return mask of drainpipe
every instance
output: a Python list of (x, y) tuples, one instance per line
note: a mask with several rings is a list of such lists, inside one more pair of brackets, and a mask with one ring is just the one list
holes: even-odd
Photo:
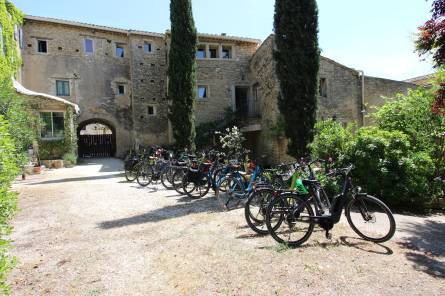
[(366, 125), (365, 124), (365, 115), (367, 111), (366, 112), (365, 103), (365, 75), (363, 70), (358, 70), (359, 76), (360, 77), (361, 75), (361, 109), (360, 114), (361, 112), (362, 126)]

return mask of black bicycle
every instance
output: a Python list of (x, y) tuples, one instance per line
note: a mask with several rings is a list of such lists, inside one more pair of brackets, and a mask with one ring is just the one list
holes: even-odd
[(329, 231), (339, 222), (344, 208), (347, 220), (352, 229), (361, 237), (366, 240), (378, 243), (390, 240), (395, 233), (396, 225), (392, 212), (384, 203), (377, 198), (361, 192), (361, 188), (353, 186), (350, 174), (354, 167), (351, 165), (346, 168), (332, 170), (327, 177), (342, 177), (342, 189), (340, 194), (336, 196), (330, 201), (323, 189), (320, 182), (314, 178), (310, 164), (311, 177), (303, 182), (309, 193), (305, 195), (288, 192), (282, 194), (272, 199), (266, 210), (266, 223), (268, 231), (277, 242), (286, 244), (293, 247), (299, 246), (308, 240), (317, 224), (325, 230), (327, 238), (331, 238)]

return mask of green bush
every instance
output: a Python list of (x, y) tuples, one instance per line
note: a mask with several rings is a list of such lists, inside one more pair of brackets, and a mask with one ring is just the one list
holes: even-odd
[(362, 128), (359, 132), (351, 146), (348, 148), (344, 162), (347, 163), (353, 163), (356, 167), (353, 175), (357, 184), (362, 185), (369, 194), (375, 195), (383, 200), (389, 205), (396, 208), (417, 211), (423, 210), (427, 204), (431, 202), (434, 197), (430, 183), (434, 173), (434, 164), (428, 153), (413, 151), (409, 141), (409, 137), (400, 131), (386, 131), (373, 127), (371, 128)]
[(38, 144), (39, 148), (39, 158), (42, 160), (51, 160), (62, 159), (62, 158), (66, 151), (65, 143), (64, 140), (40, 140)]
[(77, 158), (76, 154), (72, 153), (67, 153), (63, 155), (63, 159), (64, 161), (68, 161), (72, 164), (76, 164), (77, 162)]
[(316, 158), (326, 159), (331, 158), (337, 161), (344, 159), (345, 153), (347, 149), (350, 145), (353, 140), (353, 130), (355, 126), (351, 124), (346, 128), (343, 127), (341, 123), (331, 120), (318, 122), (315, 126), (316, 130), (316, 135), (313, 142), (309, 145), (313, 156)]

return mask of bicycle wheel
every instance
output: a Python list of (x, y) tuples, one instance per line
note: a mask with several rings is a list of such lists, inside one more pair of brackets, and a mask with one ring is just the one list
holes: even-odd
[(380, 200), (370, 195), (357, 196), (349, 202), (345, 209), (345, 214), (349, 224), (354, 231), (361, 237), (366, 240), (378, 243), (384, 242), (390, 240), (393, 236), (396, 229), (396, 225), (394, 217), (390, 209)]
[[(268, 205), (266, 213), (266, 226), (273, 239), (280, 243), (286, 244), (292, 247), (296, 247), (302, 244), (308, 240), (314, 230), (315, 224), (309, 217), (314, 216), (313, 210), (309, 203), (297, 195), (288, 193), (274, 198)], [(301, 209), (298, 208), (302, 205)]]
[(197, 180), (188, 180), (187, 175), (185, 175), (183, 182), (183, 189), (187, 196), (192, 199), (198, 199), (205, 196), (209, 191), (211, 186), (208, 180), (206, 175), (202, 174), (204, 175), (200, 176)]
[(181, 169), (177, 169), (173, 174), (172, 179), (172, 183), (173, 187), (177, 193), (183, 195), (187, 194), (183, 191), (183, 179), (185, 174), (185, 170)]
[(225, 206), (228, 210), (232, 210), (238, 207), (243, 199), (247, 196), (243, 185), (239, 179), (235, 178), (231, 177), (233, 178), (228, 178), (226, 182), (222, 182), (222, 185), (226, 185), (226, 190), (225, 194), (227, 198), (225, 202)]
[(267, 206), (274, 196), (274, 190), (267, 188), (256, 190), (248, 199), (245, 205), (245, 218), (247, 223), (252, 230), (261, 235), (265, 235), (269, 233), (267, 229), (266, 221), (266, 214)]
[(129, 169), (125, 169), (125, 177), (127, 181), (132, 182), (136, 180), (137, 176), (137, 171), (133, 170), (135, 169), (133, 168)]
[(161, 182), (164, 187), (169, 190), (172, 189), (173, 189), (172, 178), (173, 180), (173, 173), (174, 173), (172, 169), (170, 168), (167, 169), (161, 173)]
[(153, 172), (151, 167), (149, 167), (143, 166), (145, 167), (141, 168), (137, 175), (137, 182), (140, 186), (145, 187), (149, 185), (152, 181), (152, 178)]

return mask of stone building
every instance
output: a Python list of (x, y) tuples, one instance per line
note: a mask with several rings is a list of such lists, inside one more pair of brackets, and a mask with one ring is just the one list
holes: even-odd
[[(79, 131), (89, 124), (104, 124), (113, 132), (116, 156), (121, 156), (135, 144), (148, 145), (160, 145), (172, 143), (171, 128), (168, 120), (167, 81), (168, 53), (171, 33), (162, 34), (143, 31), (126, 30), (61, 20), (26, 15), (20, 44), (23, 61), (21, 76), (22, 84), (31, 89), (56, 95), (80, 106)], [(285, 159), (286, 144), (274, 131), (279, 113), (277, 105), (278, 84), (272, 55), (274, 43), (273, 35), (263, 42), (255, 39), (222, 35), (199, 34), (197, 54), (197, 83), (196, 116), (198, 124), (222, 118), (228, 108), (242, 117), (242, 128), (248, 139), (248, 144), (258, 154), (269, 154), (271, 163)], [(365, 116), (367, 105), (381, 105), (380, 95), (392, 96), (395, 92), (404, 92), (414, 84), (363, 76), (362, 72), (344, 66), (326, 58), (321, 58), (320, 74), (319, 118), (334, 118), (342, 122), (356, 121), (360, 125), (367, 124)]]

